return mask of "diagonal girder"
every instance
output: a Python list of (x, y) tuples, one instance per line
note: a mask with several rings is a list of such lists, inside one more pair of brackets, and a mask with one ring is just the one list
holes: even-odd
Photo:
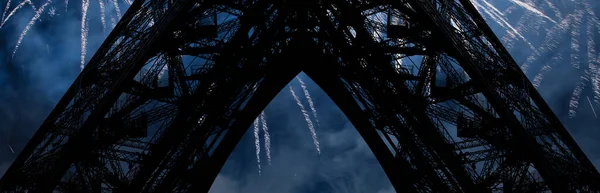
[(268, 103), (294, 76), (303, 71), (327, 93), (349, 118), (374, 153), (396, 190), (404, 192), (536, 192), (550, 190), (557, 192), (600, 191), (598, 173), (480, 17), (468, 0), (404, 0), (356, 1), (352, 0), (290, 1), (243, 1), (137, 0), (132, 6), (64, 96), (0, 182), (1, 191), (69, 192), (207, 192), (231, 152), (254, 119)]

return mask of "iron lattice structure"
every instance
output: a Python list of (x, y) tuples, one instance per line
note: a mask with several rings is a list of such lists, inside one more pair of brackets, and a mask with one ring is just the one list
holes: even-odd
[(253, 121), (280, 90), (300, 72), (304, 72), (318, 84), (344, 112), (368, 144), (398, 192), (588, 192), (600, 191), (600, 175), (507, 52), (468, 0), (304, 0), (248, 0), (230, 1), (208, 0), (136, 0), (1, 180), (0, 190), (8, 192), (207, 192), (231, 152)]

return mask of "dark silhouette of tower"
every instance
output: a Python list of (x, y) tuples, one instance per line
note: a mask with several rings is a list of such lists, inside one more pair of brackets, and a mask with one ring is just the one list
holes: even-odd
[(327, 93), (348, 117), (368, 144), (398, 192), (540, 192), (550, 190), (554, 192), (600, 192), (600, 175), (507, 52), (468, 0), (226, 0), (136, 0), (1, 180), (1, 191), (32, 192), (50, 192), (54, 190), (66, 192), (207, 192), (228, 156), (252, 122), (280, 90), (302, 70)]

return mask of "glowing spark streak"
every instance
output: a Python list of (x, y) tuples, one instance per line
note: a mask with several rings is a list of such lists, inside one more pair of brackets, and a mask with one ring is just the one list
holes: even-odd
[(98, 0), (100, 9), (100, 17), (102, 25), (103, 31), (104, 32), (106, 32), (106, 28), (105, 13), (105, 9), (104, 0)]
[(110, 15), (112, 29), (114, 29), (114, 27), (115, 27), (117, 22), (116, 21), (116, 20), (113, 15)]
[(543, 79), (545, 74), (550, 71), (551, 71), (552, 67), (548, 65), (547, 65), (543, 67), (542, 68), (540, 71), (535, 77), (532, 83), (536, 89), (537, 88), (540, 86), (540, 85)]
[(573, 92), (572, 96), (570, 100), (569, 106), (569, 110), (568, 112), (569, 118), (572, 118), (576, 116), (576, 109), (578, 109), (580, 96), (582, 92), (585, 88), (586, 84), (584, 83), (585, 77), (581, 77), (582, 81), (577, 85)]
[[(587, 46), (588, 54), (587, 52), (588, 66), (588, 71), (586, 71), (592, 74), (585, 74), (590, 76), (590, 79), (592, 84), (592, 88), (594, 95), (595, 102), (598, 103), (598, 99), (600, 98), (600, 85), (598, 85), (600, 82), (600, 74), (598, 70), (596, 69), (596, 65), (598, 62), (596, 58), (597, 53), (595, 48), (596, 46), (594, 39), (595, 34), (594, 28), (597, 26), (588, 23), (586, 31)], [(588, 21), (591, 22), (593, 21)]]
[(25, 0), (25, 2), (27, 2), (31, 7), (34, 12), (37, 10), (34, 4), (29, 0)]
[[(571, 37), (571, 54), (570, 56), (571, 62), (574, 68), (579, 69), (580, 62), (579, 57), (580, 51), (579, 47), (580, 29), (581, 22), (582, 24), (583, 11), (579, 10), (573, 15), (574, 21), (571, 27), (573, 28), (572, 32), (570, 33)], [(569, 116), (570, 118), (574, 117), (579, 106), (580, 95), (587, 85), (586, 82), (591, 80), (590, 79), (592, 71), (585, 70), (585, 74), (581, 78), (580, 84), (578, 84), (573, 92), (569, 106)]]
[(266, 154), (269, 166), (270, 164), (271, 166), (271, 150), (270, 152), (271, 147), (270, 136), (267, 125), (264, 113), (264, 111), (262, 111), (260, 117), (261, 122), (262, 124), (262, 128), (264, 133), (265, 145)]
[(65, 12), (67, 12), (68, 8), (69, 0), (65, 0)]
[(321, 154), (320, 147), (318, 139), (316, 135), (316, 130), (315, 132), (314, 126), (311, 120), (309, 115), (304, 106), (301, 102), (291, 86), (289, 86), (290, 91), (295, 100), (297, 104), (301, 110), (306, 121), (315, 145), (319, 156)]
[(583, 13), (584, 12), (578, 12), (573, 16), (574, 18), (574, 22), (570, 25), (572, 25), (571, 40), (571, 52), (570, 59), (571, 57), (571, 62), (574, 68), (579, 69), (580, 63), (579, 57), (580, 51), (579, 41), (580, 35), (580, 26), (582, 21)]
[[(516, 29), (519, 31), (527, 32), (527, 26), (530, 25), (530, 20), (531, 22), (532, 17), (529, 17), (529, 14), (525, 14), (525, 16), (521, 17), (517, 23), (517, 25)], [(514, 42), (516, 39), (514, 34), (512, 33), (506, 33), (501, 39), (507, 50), (511, 50), (512, 47), (513, 49), (514, 43)]]
[(255, 142), (256, 156), (257, 160), (258, 170), (259, 175), (261, 175), (261, 171), (260, 156), (260, 148), (259, 131), (259, 120), (257, 117), (254, 122), (254, 134)]
[(592, 109), (594, 116), (597, 117), (597, 115), (593, 106), (588, 96), (587, 99), (589, 104)]
[(498, 14), (502, 16), (503, 16), (505, 15), (492, 4), (487, 1), (483, 0), (480, 0), (485, 4), (486, 4), (488, 8), (492, 10)]
[(130, 0), (123, 0), (129, 5), (133, 4), (132, 3), (132, 1)]
[(121, 16), (121, 11), (118, 3), (117, 0), (110, 0), (112, 1), (117, 14), (118, 19), (120, 19), (122, 15)]
[(9, 18), (14, 15), (16, 11), (24, 6), (27, 1), (24, 1), (20, 3), (13, 9), (12, 10), (4, 19), (0, 25), (0, 28), (4, 25), (6, 21), (8, 21)]
[(15, 153), (14, 149), (9, 145), (8, 146), (9, 148), (13, 154)]
[(562, 15), (559, 10), (553, 3), (548, 0), (545, 0), (545, 2), (554, 12), (556, 17), (560, 19), (562, 19)]
[(558, 24), (549, 30), (546, 36), (547, 37), (539, 48), (535, 50), (533, 54), (529, 56), (526, 60), (521, 66), (522, 71), (527, 72), (530, 64), (536, 61), (538, 57), (545, 54), (550, 51), (552, 51), (558, 47), (559, 41), (555, 39), (558, 37), (562, 37), (562, 34), (567, 32), (567, 28), (569, 27), (573, 18), (572, 14), (563, 20)]
[(542, 12), (531, 5), (527, 3), (521, 1), (515, 0), (508, 0), (520, 6), (528, 11), (532, 12), (544, 18), (545, 18), (554, 23), (558, 23), (556, 21), (546, 15)]
[(557, 62), (561, 61), (562, 59), (562, 54), (560, 53), (556, 53), (558, 54), (550, 59), (550, 63), (542, 67), (542, 68), (539, 72), (535, 77), (532, 83), (536, 89), (537, 88), (538, 88), (543, 80), (544, 76), (545, 75), (552, 70), (552, 66), (555, 66)]
[(489, 16), (492, 20), (505, 29), (509, 31), (508, 33), (512, 33), (516, 36), (517, 36), (521, 39), (528, 44), (531, 49), (534, 49), (534, 46), (517, 30), (507, 21), (500, 14), (496, 13), (485, 6), (482, 5), (474, 1), (473, 0), (473, 5), (479, 10), (481, 9), (485, 14)]
[(12, 55), (13, 58), (23, 40), (23, 39), (27, 33), (35, 23), (40, 17), (44, 10), (46, 6), (50, 4), (52, 0), (48, 0), (38, 9), (33, 17), (22, 32), (21, 33), (18, 40)]
[(586, 13), (588, 14), (588, 18), (592, 21), (589, 22), (593, 22), (596, 26), (600, 26), (600, 22), (594, 11), (591, 6), (590, 6), (588, 2), (582, 2), (585, 8)]
[(313, 116), (314, 117), (318, 127), (320, 128), (320, 124), (318, 118), (316, 109), (314, 105), (314, 103), (307, 88), (305, 84), (300, 77), (296, 77), (297, 79), (300, 83), (304, 93), (305, 97), (307, 100), (309, 104), (309, 106), (312, 112)]
[(11, 1), (12, 0), (8, 0), (6, 6), (2, 15), (2, 20), (0, 21), (4, 21), (5, 18), (7, 13), (9, 10), (10, 5)]
[(599, 70), (596, 64), (594, 64), (599, 62), (597, 61), (594, 63), (590, 63), (590, 67), (589, 65), (590, 71), (594, 73), (594, 75), (591, 79), (592, 87), (594, 91), (595, 95), (595, 102), (598, 103), (599, 103), (600, 97), (600, 75)]
[(483, 6), (477, 2), (476, 1), (472, 1), (473, 4), (480, 14), (481, 13), (482, 15), (486, 15), (489, 17), (496, 23), (503, 27), (505, 27), (501, 21), (496, 17), (495, 18), (495, 13), (489, 9), (487, 7)]
[(85, 59), (87, 51), (87, 38), (88, 34), (87, 19), (87, 13), (89, 6), (89, 0), (82, 0), (82, 10), (81, 29), (81, 52), (80, 59), (81, 57), (80, 66), (81, 70), (83, 70), (84, 69)]

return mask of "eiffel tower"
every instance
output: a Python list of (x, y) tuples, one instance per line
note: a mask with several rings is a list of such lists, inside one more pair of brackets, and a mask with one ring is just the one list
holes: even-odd
[(87, 65), (0, 181), (0, 191), (9, 192), (207, 192), (229, 155), (252, 122), (281, 89), (302, 71), (316, 82), (347, 116), (367, 143), (397, 192), (600, 192), (600, 175), (468, 0), (136, 0)]

